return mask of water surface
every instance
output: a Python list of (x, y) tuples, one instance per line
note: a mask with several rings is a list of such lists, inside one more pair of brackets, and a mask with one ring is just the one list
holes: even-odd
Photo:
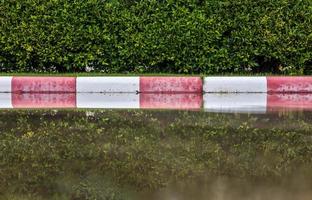
[(23, 109), (0, 110), (0, 199), (146, 199), (214, 199), (218, 200), (229, 199), (311, 199), (312, 191), (312, 113), (307, 110), (294, 110), (284, 109), (265, 113), (217, 113), (206, 112), (200, 109), (182, 110), (116, 109)]

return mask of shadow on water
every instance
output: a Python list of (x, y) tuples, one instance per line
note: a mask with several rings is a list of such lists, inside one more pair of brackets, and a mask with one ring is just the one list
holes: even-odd
[[(166, 200), (203, 199), (221, 200), (226, 199), (261, 199), (312, 199), (312, 113), (310, 109), (310, 98), (304, 94), (300, 96), (289, 95), (244, 97), (240, 96), (204, 96), (202, 100), (181, 96), (132, 96), (130, 102), (125, 98), (120, 98), (120, 94), (112, 95), (108, 98), (100, 95), (95, 98), (91, 95), (79, 104), (76, 96), (69, 96), (70, 101), (61, 95), (32, 95), (13, 96), (13, 103), (8, 106), (24, 109), (4, 109), (0, 113), (0, 199), (30, 200), (57, 199), (103, 199), (107, 200), (124, 199), (162, 199)], [(264, 112), (255, 112), (255, 109), (246, 110), (246, 105), (255, 108), (266, 106)], [(49, 102), (56, 103), (50, 107), (68, 108), (66, 109), (25, 109), (26, 108), (48, 108)], [(95, 109), (110, 106), (110, 108), (137, 108), (147, 106), (143, 109)], [(170, 110), (157, 110), (167, 108), (170, 105), (176, 105)], [(259, 103), (253, 103), (247, 100), (257, 99)], [(69, 109), (77, 107), (81, 104), (81, 109)], [(211, 109), (215, 112), (202, 112)], [(286, 102), (284, 107), (279, 101)], [(116, 96), (121, 100), (115, 101)]]

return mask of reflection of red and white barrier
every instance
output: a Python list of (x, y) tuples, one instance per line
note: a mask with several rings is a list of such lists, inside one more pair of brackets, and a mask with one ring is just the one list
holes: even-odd
[(134, 108), (140, 108), (140, 99), (138, 94), (134, 93), (77, 93), (77, 108), (107, 108), (111, 109), (118, 108), (123, 108), (127, 109)]
[(219, 112), (234, 112), (263, 113), (272, 111), (289, 110), (312, 110), (312, 93), (258, 93), (254, 93), (250, 94), (244, 93), (218, 94), (208, 93), (204, 95), (204, 108), (206, 111)]
[(312, 93), (312, 76), (302, 77), (223, 77), (204, 77), (204, 83), (200, 77), (20, 77), (16, 77), (0, 77), (0, 92), (28, 92), (37, 93), (41, 92), (48, 93), (60, 93), (64, 92), (77, 93), (156, 93), (235, 93)]
[(202, 106), (202, 95), (200, 94), (186, 93), (182, 94), (152, 93), (145, 94), (125, 93), (54, 93), (0, 93), (0, 108), (90, 108), (127, 109), (135, 108), (136, 109), (140, 108), (145, 109), (185, 109), (200, 110)]
[(74, 93), (12, 93), (12, 107), (15, 108), (76, 108), (76, 94)]
[(0, 93), (0, 108), (13, 108), (12, 101), (12, 93)]
[(246, 93), (234, 93), (224, 94), (206, 93), (208, 94), (204, 94), (204, 108), (206, 111), (219, 112), (247, 112), (264, 113), (266, 112), (267, 102), (267, 94), (265, 93), (254, 93), (250, 94)]
[(268, 104), (267, 108), (271, 111), (278, 110), (288, 110), (292, 109), (297, 110), (312, 110), (312, 94), (308, 93), (295, 93), (287, 94), (279, 93), (276, 93), (268, 95), (267, 100)]
[(163, 94), (147, 93), (144, 93), (140, 94), (140, 108), (149, 109), (184, 109), (197, 110), (201, 109), (203, 101), (202, 98), (202, 94), (189, 93), (179, 94)]
[(312, 94), (308, 93), (276, 93), (272, 94), (262, 93), (251, 93), (253, 94), (241, 93), (220, 94), (208, 93), (203, 95), (195, 93), (181, 93), (177, 94), (167, 93), (143, 93), (139, 94), (131, 93), (0, 93), (0, 108), (84, 108), (133, 109), (174, 109), (199, 110), (203, 107), (206, 111), (219, 112), (237, 112), (260, 113), (264, 113), (268, 111), (289, 110), (312, 110)]

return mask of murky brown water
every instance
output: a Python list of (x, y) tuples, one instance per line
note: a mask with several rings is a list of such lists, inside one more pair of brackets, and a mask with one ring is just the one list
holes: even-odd
[(186, 182), (181, 182), (171, 185), (164, 189), (151, 194), (146, 194), (141, 199), (168, 200), (187, 200), (191, 199), (204, 200), (248, 200), (252, 199), (257, 200), (265, 200), (269, 199), (280, 200), (308, 200), (312, 198), (312, 194), (311, 179), (308, 180), (308, 177), (303, 177), (302, 173), (298, 172), (292, 177), (282, 177), (278, 180), (273, 181), (271, 180), (252, 180), (244, 178), (227, 177), (223, 176), (204, 178), (200, 178)]
[(199, 111), (135, 110), (1, 110), (0, 118), (0, 199), (13, 199), (17, 200), (44, 199), (98, 199), (119, 200), (123, 199), (180, 200), (196, 199), (201, 200), (262, 200), (271, 199), (275, 200), (312, 199), (312, 113), (308, 111), (285, 111), (263, 114), (240, 114), (212, 113)]

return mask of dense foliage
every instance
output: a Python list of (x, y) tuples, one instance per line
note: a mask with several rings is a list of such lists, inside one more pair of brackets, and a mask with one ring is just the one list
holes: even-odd
[(312, 70), (312, 0), (176, 0), (48, 0), (0, 0), (0, 72), (70, 72), (93, 71), (111, 73), (123, 73), (130, 72), (135, 73), (154, 72), (177, 73), (246, 73), (261, 72), (295, 74), (310, 74)]
[[(167, 186), (173, 182), (193, 179), (197, 177), (222, 175), (230, 177), (263, 179), (267, 178), (272, 180), (294, 174), (298, 177), (297, 170), (303, 168), (307, 171), (306, 179), (311, 180), (312, 147), (311, 132), (312, 128), (311, 115), (297, 117), (293, 115), (271, 116), (227, 115), (198, 112), (148, 111), (37, 111), (2, 111), (0, 117), (0, 199), (103, 199), (107, 200), (124, 199), (130, 199), (138, 192), (145, 192), (154, 191)], [(305, 187), (310, 188), (311, 183)]]

